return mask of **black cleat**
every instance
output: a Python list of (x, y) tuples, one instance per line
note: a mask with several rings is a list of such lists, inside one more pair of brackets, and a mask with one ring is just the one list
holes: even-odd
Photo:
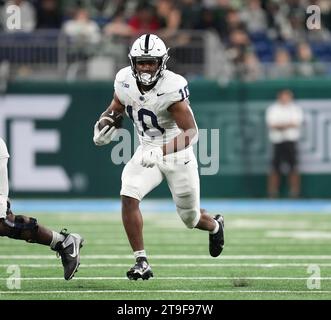
[(66, 229), (59, 232), (65, 236), (65, 240), (57, 244), (56, 248), (54, 249), (58, 254), (61, 258), (64, 269), (64, 280), (68, 280), (72, 279), (74, 275), (78, 270), (80, 263), (80, 250), (83, 245), (84, 239), (78, 234), (70, 234), (66, 233)]
[(127, 273), (127, 276), (129, 280), (136, 280), (140, 278), (144, 280), (148, 280), (151, 277), (153, 277), (153, 273), (151, 268), (146, 259), (147, 258), (137, 258), (136, 263)]
[(212, 257), (216, 257), (220, 255), (223, 249), (224, 245), (224, 217), (221, 215), (217, 215), (213, 218), (219, 223), (219, 229), (217, 233), (215, 234), (209, 234), (209, 250), (210, 254)]

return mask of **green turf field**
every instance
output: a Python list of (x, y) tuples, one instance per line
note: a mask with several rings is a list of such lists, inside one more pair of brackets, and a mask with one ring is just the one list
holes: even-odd
[[(64, 281), (61, 262), (49, 248), (6, 238), (0, 238), (0, 300), (11, 299), (155, 299), (200, 299), (331, 299), (331, 221), (329, 215), (310, 214), (278, 215), (273, 214), (245, 215), (230, 214), (225, 216), (226, 242), (223, 254), (217, 258), (213, 258), (208, 255), (208, 233), (198, 230), (187, 230), (175, 213), (165, 214), (146, 214), (144, 227), (145, 245), (154, 274), (154, 278), (147, 281), (129, 281), (125, 275), (134, 262), (121, 221), (120, 214), (68, 213), (57, 214), (34, 214), (40, 223), (57, 230), (66, 227), (71, 231), (81, 233), (86, 240), (81, 252), (81, 267), (72, 281)], [(21, 273), (21, 283), (13, 279), (17, 265)], [(20, 286), (20, 290), (13, 288), (14, 285)]]

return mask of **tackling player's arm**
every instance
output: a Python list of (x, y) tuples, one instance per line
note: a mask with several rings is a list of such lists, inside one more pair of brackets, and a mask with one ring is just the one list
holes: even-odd
[(168, 109), (177, 125), (182, 131), (179, 135), (163, 146), (163, 155), (164, 155), (180, 151), (197, 142), (198, 138), (198, 129), (194, 117), (193, 113), (186, 100), (178, 102), (171, 105)]

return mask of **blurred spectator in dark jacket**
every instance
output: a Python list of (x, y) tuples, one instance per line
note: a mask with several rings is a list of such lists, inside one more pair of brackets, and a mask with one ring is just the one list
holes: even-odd
[(318, 4), (321, 9), (322, 21), (322, 25), (326, 27), (331, 33), (331, 1), (329, 0), (310, 0), (310, 4)]
[(160, 29), (158, 33), (161, 38), (168, 39), (174, 35), (178, 30), (181, 23), (181, 12), (177, 7), (174, 0), (157, 0), (155, 3), (156, 7), (156, 11), (158, 19), (160, 25)]
[(240, 17), (239, 11), (238, 11), (234, 9), (230, 9), (227, 13), (225, 17), (225, 22), (224, 29), (220, 29), (220, 34), (223, 41), (228, 42), (230, 36), (234, 30), (245, 30), (245, 26)]
[(243, 62), (245, 53), (249, 50), (252, 50), (249, 38), (247, 34), (244, 30), (238, 29), (232, 31), (229, 36), (229, 41), (228, 46), (226, 51), (228, 57), (232, 62), (236, 64), (239, 63), (239, 64)]
[(198, 24), (200, 20), (202, 8), (200, 1), (196, 0), (181, 0), (178, 4), (179, 9), (181, 12), (181, 22), (180, 27), (181, 29), (190, 30), (196, 29)]
[(143, 0), (143, 2), (138, 3), (135, 14), (129, 19), (128, 24), (134, 31), (136, 37), (136, 35), (138, 35), (146, 33), (156, 33), (158, 29), (159, 31), (160, 25), (157, 16), (155, 12), (155, 8), (147, 2)]
[(59, 29), (61, 28), (62, 20), (62, 15), (59, 6), (59, 1), (55, 0), (40, 0), (40, 1), (37, 5), (37, 28), (40, 29)]
[(222, 37), (223, 35), (224, 30), (226, 30), (226, 17), (227, 15), (232, 9), (231, 5), (230, 0), (216, 0), (216, 5), (211, 8), (213, 10), (214, 16), (214, 23), (216, 24), (216, 28), (220, 36)]
[(119, 11), (115, 13), (111, 20), (104, 28), (104, 34), (107, 36), (113, 36), (130, 37), (134, 35), (134, 29), (130, 26), (128, 24), (125, 17), (125, 13), (124, 10), (119, 10)]

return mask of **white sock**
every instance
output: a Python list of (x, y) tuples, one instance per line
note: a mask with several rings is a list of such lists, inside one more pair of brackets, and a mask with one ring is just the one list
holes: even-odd
[(215, 220), (214, 220), (216, 225), (214, 229), (215, 230), (208, 232), (211, 234), (216, 234), (218, 232), (219, 228), (219, 223)]
[(147, 260), (147, 256), (145, 250), (138, 250), (140, 251), (135, 251), (134, 254), (135, 259), (137, 259), (139, 257), (145, 257)]
[(52, 232), (52, 236), (53, 234), (52, 240), (50, 244), (50, 247), (54, 249), (57, 243), (59, 242), (63, 242), (65, 238), (64, 235), (61, 234), (57, 232), (53, 231)]

